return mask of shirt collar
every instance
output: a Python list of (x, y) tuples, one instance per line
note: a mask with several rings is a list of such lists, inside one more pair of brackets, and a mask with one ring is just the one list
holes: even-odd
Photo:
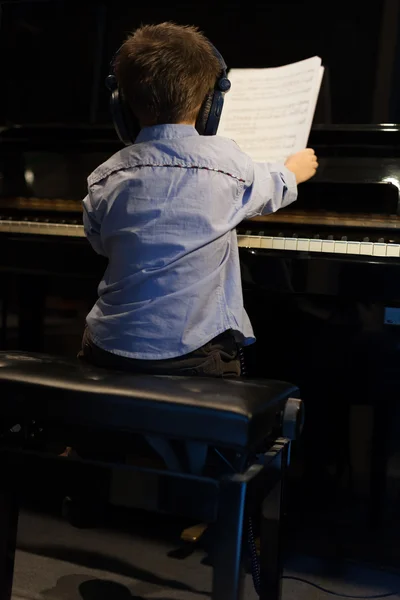
[(178, 124), (164, 124), (162, 125), (157, 125), (149, 127), (144, 127), (139, 133), (135, 141), (137, 143), (145, 142), (164, 139), (174, 139), (200, 135), (192, 125)]

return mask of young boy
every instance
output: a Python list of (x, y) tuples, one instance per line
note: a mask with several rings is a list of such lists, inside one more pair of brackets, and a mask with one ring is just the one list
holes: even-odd
[(135, 143), (120, 151), (93, 172), (88, 179), (88, 196), (83, 200), (85, 233), (94, 250), (108, 258), (108, 266), (98, 290), (99, 298), (88, 316), (80, 357), (98, 366), (141, 372), (164, 374), (220, 376), (240, 376), (239, 347), (256, 341), (243, 303), (238, 248), (235, 229), (244, 219), (273, 212), (292, 203), (297, 198), (297, 184), (314, 176), (318, 165), (314, 152), (309, 148), (289, 158), (285, 165), (255, 163), (231, 140), (217, 136), (200, 136), (195, 128), (197, 117), (205, 99), (212, 91), (221, 71), (221, 64), (208, 40), (196, 28), (165, 23), (138, 28), (123, 44), (114, 63), (119, 88), (141, 128)]

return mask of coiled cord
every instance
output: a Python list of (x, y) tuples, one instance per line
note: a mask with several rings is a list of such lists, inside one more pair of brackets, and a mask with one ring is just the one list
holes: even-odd
[(261, 576), (260, 563), (257, 551), (253, 526), (253, 522), (251, 517), (249, 517), (248, 522), (248, 543), (250, 555), (251, 565), (251, 571), (254, 587), (258, 597), (260, 596), (261, 588)]
[(245, 361), (243, 349), (240, 345), (238, 351), (241, 369), (241, 376), (245, 376), (247, 375)]

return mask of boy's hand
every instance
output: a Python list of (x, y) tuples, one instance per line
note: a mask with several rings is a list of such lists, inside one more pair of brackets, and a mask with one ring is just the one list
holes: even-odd
[(318, 167), (317, 158), (313, 149), (307, 148), (289, 157), (285, 162), (285, 166), (295, 174), (297, 183), (298, 184), (306, 181), (314, 176)]

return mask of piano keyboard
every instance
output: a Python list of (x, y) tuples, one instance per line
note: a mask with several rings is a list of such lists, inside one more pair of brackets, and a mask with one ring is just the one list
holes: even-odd
[(0, 219), (0, 233), (40, 235), (61, 236), (85, 237), (83, 225), (72, 223), (53, 223), (37, 221), (18, 220), (4, 219)]
[(238, 247), (270, 249), (276, 250), (321, 253), (359, 255), (383, 257), (400, 257), (400, 244), (396, 243), (372, 242), (366, 240), (356, 241), (343, 239), (337, 240), (331, 239), (284, 237), (265, 236), (263, 235), (238, 234)]
[[(400, 257), (400, 244), (379, 242), (327, 239), (256, 235), (250, 234), (238, 234), (238, 246), (246, 248), (255, 248), (286, 251), (357, 255), (384, 257)], [(36, 221), (0, 219), (0, 233), (79, 237), (85, 237), (83, 226), (76, 223), (55, 223)]]

